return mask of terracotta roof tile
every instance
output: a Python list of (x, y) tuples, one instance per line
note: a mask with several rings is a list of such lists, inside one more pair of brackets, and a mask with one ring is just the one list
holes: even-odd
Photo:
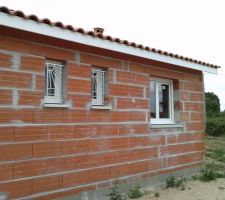
[(159, 49), (151, 48), (147, 46), (145, 47), (141, 44), (137, 44), (134, 42), (130, 42), (126, 40), (122, 40), (118, 38), (114, 38), (110, 36), (109, 35), (105, 36), (101, 34), (96, 34), (92, 31), (85, 31), (84, 29), (80, 28), (75, 28), (71, 25), (65, 25), (61, 22), (53, 22), (50, 20), (46, 18), (42, 19), (38, 18), (37, 16), (33, 14), (29, 15), (25, 15), (22, 11), (18, 10), (12, 10), (4, 6), (0, 7), (0, 12), (2, 12), (13, 16), (17, 16), (26, 19), (32, 20), (41, 23), (47, 24), (51, 26), (56, 26), (60, 28), (69, 30), (75, 32), (81, 33), (82, 34), (100, 38), (104, 40), (107, 40), (118, 43), (133, 47), (152, 52), (167, 56), (174, 57), (178, 59), (185, 60), (190, 62), (199, 64), (214, 68), (220, 68), (220, 66), (215, 65), (196, 60), (191, 58), (185, 57), (181, 55), (170, 53), (166, 51), (163, 51)]

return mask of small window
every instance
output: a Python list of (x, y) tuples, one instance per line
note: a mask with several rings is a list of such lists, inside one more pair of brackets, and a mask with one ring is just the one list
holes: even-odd
[(105, 104), (105, 100), (107, 93), (107, 75), (106, 77), (107, 71), (105, 70), (100, 68), (96, 68), (92, 70), (92, 105), (103, 105)]
[(45, 74), (45, 97), (44, 102), (53, 104), (56, 103), (63, 103), (62, 94), (62, 74), (64, 65), (53, 62), (48, 62), (46, 63)]
[(173, 105), (173, 82), (168, 80), (158, 79), (154, 79), (150, 81), (150, 110), (151, 120), (151, 124), (169, 124), (174, 123), (174, 119), (173, 114), (174, 116)]

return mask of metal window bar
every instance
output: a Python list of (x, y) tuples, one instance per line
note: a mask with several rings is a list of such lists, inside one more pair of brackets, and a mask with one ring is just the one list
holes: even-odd
[(103, 105), (104, 103), (104, 85), (105, 71), (97, 69), (93, 69), (95, 70), (92, 70), (92, 105)]
[(52, 63), (46, 63), (46, 91), (45, 102), (48, 103), (61, 103), (62, 101), (62, 69), (63, 65)]

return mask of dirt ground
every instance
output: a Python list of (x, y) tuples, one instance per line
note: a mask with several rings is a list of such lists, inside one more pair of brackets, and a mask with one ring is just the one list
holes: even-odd
[(225, 200), (225, 179), (217, 179), (217, 180), (209, 182), (192, 181), (188, 181), (185, 185), (185, 190), (171, 188), (165, 189), (156, 190), (160, 195), (160, 197), (154, 197), (155, 192), (151, 192), (150, 194), (139, 199), (142, 200)]
[[(214, 181), (207, 182), (203, 182), (196, 180), (190, 180), (185, 183), (185, 189), (183, 192), (180, 188), (175, 188), (160, 189), (150, 193), (150, 194), (139, 199), (142, 200), (225, 200), (225, 178), (221, 178)], [(225, 138), (219, 137), (206, 137), (206, 152), (205, 167), (214, 171), (225, 173)], [(160, 195), (160, 197), (155, 197), (154, 195), (157, 191)]]

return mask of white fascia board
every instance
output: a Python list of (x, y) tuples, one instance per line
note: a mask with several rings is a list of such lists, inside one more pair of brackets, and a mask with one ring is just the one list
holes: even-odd
[(52, 37), (65, 40), (82, 44), (110, 50), (127, 54), (144, 58), (162, 62), (176, 65), (209, 73), (216, 74), (218, 73), (218, 69), (206, 66), (200, 64), (194, 63), (179, 59), (144, 50), (130, 46), (125, 45), (110, 41), (75, 32), (57, 27), (48, 25), (43, 23), (36, 22), (31, 20), (24, 19), (20, 17), (14, 16), (0, 12), (0, 25), (4, 26), (18, 29), (35, 33)]

